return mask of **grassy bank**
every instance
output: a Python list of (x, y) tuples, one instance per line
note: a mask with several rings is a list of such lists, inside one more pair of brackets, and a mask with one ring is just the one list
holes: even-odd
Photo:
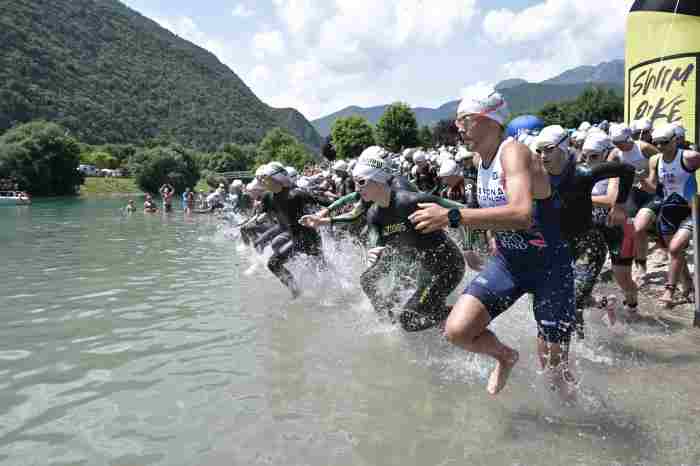
[(141, 193), (140, 189), (135, 185), (133, 178), (99, 177), (87, 177), (80, 191), (80, 196), (99, 196), (106, 195), (129, 194), (137, 194)]

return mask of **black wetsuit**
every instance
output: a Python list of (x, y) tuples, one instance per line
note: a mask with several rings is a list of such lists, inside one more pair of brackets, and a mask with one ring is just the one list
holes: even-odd
[(399, 316), (399, 320), (404, 329), (408, 331), (422, 330), (434, 326), (447, 317), (449, 310), (445, 302), (446, 298), (458, 285), (463, 277), (465, 269), (464, 259), (458, 247), (449, 239), (444, 231), (425, 234), (416, 231), (408, 217), (416, 211), (418, 203), (435, 203), (451, 207), (456, 206), (440, 198), (428, 194), (392, 189), (389, 206), (383, 208), (374, 203), (367, 212), (367, 221), (370, 233), (370, 242), (372, 246), (384, 246), (391, 249), (384, 251), (376, 262), (362, 274), (361, 283), (363, 290), (377, 311), (385, 311), (389, 312), (394, 303), (378, 295), (377, 285), (382, 277), (387, 276), (393, 256), (398, 256), (411, 262), (412, 266), (419, 268), (417, 290), (403, 307), (403, 311)]
[[(561, 220), (562, 237), (569, 242), (574, 264), (577, 318), (577, 334), (583, 338), (583, 321), (582, 310), (591, 294), (605, 261), (607, 255), (606, 240), (612, 234), (619, 234), (619, 242), (621, 246), (623, 232), (622, 227), (609, 227), (611, 232), (604, 232), (594, 225), (593, 216), (592, 189), (597, 182), (605, 179), (620, 178), (619, 188), (616, 203), (625, 203), (631, 191), (635, 173), (634, 168), (629, 165), (616, 162), (603, 162), (591, 168), (576, 164), (572, 155), (563, 173), (559, 176), (550, 175), (553, 185), (562, 201)], [(616, 262), (618, 256), (616, 248), (611, 247), (611, 254)]]
[(292, 275), (284, 266), (286, 262), (299, 252), (322, 259), (321, 238), (317, 231), (299, 224), (300, 218), (315, 209), (316, 201), (311, 195), (302, 190), (285, 188), (278, 193), (267, 193), (262, 201), (262, 212), (266, 213), (276, 220), (278, 225), (262, 235), (256, 242), (257, 247), (262, 247), (269, 242), (273, 250), (273, 254), (268, 261), (268, 267), (290, 290), (295, 297), (299, 294), (299, 289)]
[(415, 178), (417, 187), (420, 191), (425, 192), (433, 193), (439, 185), (437, 173), (429, 165), (425, 165), (424, 167), (417, 169), (416, 178)]
[(336, 194), (342, 197), (355, 192), (355, 185), (352, 177), (346, 175), (346, 176), (341, 177), (341, 182), (336, 185), (337, 189)]
[(253, 202), (251, 198), (248, 194), (244, 193), (238, 193), (233, 195), (233, 205), (234, 211), (243, 212), (249, 211), (253, 206)]

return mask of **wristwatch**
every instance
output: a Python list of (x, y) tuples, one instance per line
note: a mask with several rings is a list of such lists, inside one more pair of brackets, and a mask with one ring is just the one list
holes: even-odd
[(460, 210), (456, 208), (453, 208), (448, 211), (448, 215), (449, 225), (452, 228), (457, 228), (460, 226), (461, 222), (461, 215)]

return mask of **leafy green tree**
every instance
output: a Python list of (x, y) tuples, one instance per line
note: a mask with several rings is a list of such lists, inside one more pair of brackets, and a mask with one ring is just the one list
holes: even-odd
[(287, 166), (292, 166), (299, 170), (309, 163), (315, 162), (309, 151), (293, 136), (280, 128), (276, 128), (269, 131), (259, 145), (255, 162), (257, 167), (272, 161), (277, 161)]
[(78, 171), (80, 160), (80, 150), (78, 142), (72, 137), (68, 135), (65, 129), (54, 123), (40, 122), (33, 122), (18, 126), (4, 133), (0, 138), (0, 165), (2, 169), (2, 176), (17, 179), (20, 188), (38, 196), (53, 195), (72, 195), (77, 193), (84, 177)]
[(459, 140), (459, 132), (453, 120), (449, 119), (439, 120), (433, 129), (432, 144), (435, 148), (444, 145), (456, 145)]
[(618, 95), (611, 89), (594, 88), (584, 91), (576, 100), (547, 104), (537, 113), (544, 121), (546, 125), (558, 124), (566, 128), (574, 128), (584, 121), (588, 121), (592, 123), (600, 122), (604, 120), (613, 121), (618, 121), (622, 119), (624, 114), (624, 98)]
[(195, 161), (194, 154), (180, 146), (158, 146), (153, 148), (141, 150), (129, 159), (129, 168), (132, 173), (139, 188), (146, 192), (156, 193), (164, 183), (171, 183), (178, 193), (184, 191), (186, 187), (195, 187), (201, 175)]
[(339, 118), (334, 122), (331, 131), (331, 140), (337, 159), (346, 159), (359, 157), (364, 149), (375, 144), (374, 136), (372, 127), (366, 119), (358, 116), (345, 117)]
[(432, 143), (433, 135), (431, 130), (429, 126), (425, 125), (420, 128), (418, 135), (418, 145), (422, 147), (428, 149), (426, 148), (432, 147)]
[(407, 104), (399, 102), (389, 106), (385, 112), (380, 118), (376, 126), (376, 140), (378, 144), (393, 152), (397, 152), (406, 147), (414, 147), (418, 145), (418, 130), (416, 118), (414, 113)]

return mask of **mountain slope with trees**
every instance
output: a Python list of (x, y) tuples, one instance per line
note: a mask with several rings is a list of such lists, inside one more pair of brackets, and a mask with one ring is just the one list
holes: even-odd
[(152, 139), (165, 139), (202, 150), (213, 150), (224, 142), (257, 143), (274, 127), (284, 128), (309, 147), (319, 150), (321, 141), (317, 132), (299, 112), (293, 109), (274, 109), (261, 102), (238, 76), (209, 52), (181, 38), (115, 0), (15, 0), (3, 3), (3, 13), (0, 17), (0, 132), (20, 123), (40, 119), (58, 122), (82, 141), (92, 144), (115, 143), (143, 143)]

